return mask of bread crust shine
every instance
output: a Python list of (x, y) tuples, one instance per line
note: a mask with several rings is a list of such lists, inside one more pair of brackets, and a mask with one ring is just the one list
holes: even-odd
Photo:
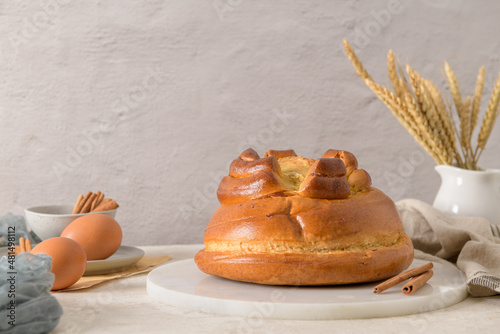
[[(241, 177), (227, 176), (218, 189), (222, 205), (215, 212), (206, 229), (204, 238), (205, 248), (195, 256), (196, 265), (205, 273), (240, 281), (277, 285), (325, 285), (359, 283), (379, 280), (394, 276), (408, 267), (413, 260), (413, 247), (410, 239), (402, 230), (402, 222), (393, 201), (379, 190), (371, 186), (371, 179), (365, 170), (351, 169), (349, 174), (359, 170), (362, 177), (345, 178), (346, 169), (344, 165), (340, 166), (338, 160), (344, 156), (350, 159), (349, 165), (353, 166), (352, 160), (356, 158), (351, 153), (335, 150), (335, 157), (315, 160), (299, 157), (291, 159), (307, 159), (311, 169), (301, 177), (302, 185), (313, 176), (324, 178), (326, 183), (332, 179), (344, 178), (352, 192), (347, 198), (329, 199), (309, 197), (299, 191), (291, 191), (281, 180), (282, 172), (276, 163), (269, 164), (269, 156), (262, 159), (265, 165), (270, 166), (277, 185), (275, 191), (269, 191), (269, 187), (255, 187), (256, 180), (263, 169), (256, 168), (259, 158), (255, 151), (246, 150), (240, 157), (238, 163)], [(244, 172), (244, 162), (256, 173)], [(316, 193), (323, 193), (325, 189), (311, 189)], [(310, 187), (321, 187), (321, 183), (316, 182)], [(247, 180), (246, 192), (240, 191)], [(303, 166), (305, 160), (296, 160)], [(329, 166), (335, 170), (323, 170)], [(253, 157), (245, 161), (242, 157)], [(347, 183), (351, 179), (358, 183)], [(290, 170), (288, 165), (284, 170)]]

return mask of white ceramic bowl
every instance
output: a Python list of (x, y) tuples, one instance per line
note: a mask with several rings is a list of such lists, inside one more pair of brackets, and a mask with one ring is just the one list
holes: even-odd
[(94, 214), (105, 214), (113, 218), (115, 217), (117, 209), (107, 211), (90, 213), (76, 214), (71, 214), (74, 205), (53, 205), (49, 206), (44, 206), (32, 207), (25, 210), (26, 219), (28, 224), (32, 230), (42, 241), (54, 237), (59, 237), (63, 230), (75, 219), (85, 215)]

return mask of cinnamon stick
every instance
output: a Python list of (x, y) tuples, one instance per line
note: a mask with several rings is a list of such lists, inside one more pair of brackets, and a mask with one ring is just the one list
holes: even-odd
[(25, 239), (25, 244), (26, 252), (31, 252), (32, 248), (32, 245), (30, 239)]
[(91, 212), (101, 204), (104, 198), (104, 194), (102, 192), (99, 191), (95, 193), (98, 194), (98, 195), (94, 203), (96, 204), (91, 208)]
[(75, 213), (82, 213), (82, 210), (85, 205), (88, 201), (93, 192), (89, 191), (87, 193), (82, 200), (78, 206)]
[(423, 265), (419, 267), (406, 271), (395, 276), (381, 283), (373, 288), (375, 294), (378, 294), (404, 281), (411, 278), (419, 275), (426, 272), (433, 268), (433, 262), (428, 263)]
[(73, 209), (72, 214), (77, 214), (81, 208), (80, 205), (82, 201), (84, 198), (84, 196), (80, 194), (75, 205)]
[(19, 240), (19, 245), (15, 245), (15, 255), (17, 255), (26, 252), (31, 252), (32, 248), (32, 245), (30, 240), (29, 239), (29, 238), (20, 237)]
[(103, 211), (101, 208), (106, 205), (106, 207), (108, 203), (112, 201), (112, 199), (110, 198), (103, 198), (102, 201), (90, 212), (94, 212)]
[(98, 207), (93, 210), (93, 212), (99, 212), (112, 210), (118, 208), (119, 206), (115, 200), (111, 200), (111, 199), (107, 201), (105, 199)]
[(90, 211), (91, 213), (93, 209), (97, 206), (97, 202), (101, 194), (100, 190), (99, 192), (98, 190), (95, 194), (95, 196), (91, 204)]
[(96, 194), (92, 192), (89, 198), (85, 204), (80, 212), (81, 213), (86, 213), (90, 212), (90, 210), (92, 203), (94, 200), (96, 196)]
[(20, 237), (19, 242), (20, 249), (20, 253), (26, 252), (25, 241), (24, 237)]
[(416, 291), (424, 285), (433, 275), (433, 270), (429, 270), (413, 278), (403, 286), (402, 291), (405, 295), (410, 295)]

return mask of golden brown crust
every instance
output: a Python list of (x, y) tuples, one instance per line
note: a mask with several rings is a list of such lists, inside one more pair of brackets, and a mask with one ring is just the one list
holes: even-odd
[(363, 169), (356, 169), (350, 174), (348, 178), (348, 182), (351, 188), (352, 193), (356, 193), (370, 187), (372, 183), (370, 175)]
[[(243, 242), (251, 243), (255, 247), (259, 245), (268, 245), (270, 240), (274, 240), (274, 247), (287, 247), (291, 249), (300, 245), (307, 249), (320, 252), (323, 247), (333, 251), (345, 249), (349, 247), (384, 243), (388, 245), (395, 242), (402, 228), (401, 220), (393, 202), (379, 190), (371, 187), (371, 190), (342, 200), (320, 200), (294, 195), (286, 197), (273, 197), (250, 200), (245, 202), (220, 206), (215, 212), (206, 229), (204, 240), (205, 246), (210, 250), (217, 250), (218, 246), (234, 243), (238, 245)], [(277, 217), (283, 217), (275, 224)], [(289, 235), (294, 230), (294, 236)]]
[(224, 205), (250, 200), (272, 194), (278, 192), (282, 192), (286, 190), (278, 174), (272, 170), (264, 170), (246, 177), (236, 178), (231, 176), (227, 176), (222, 179), (217, 191), (217, 195), (220, 203)]
[[(389, 277), (407, 268), (413, 259), (413, 245), (402, 229), (402, 223), (393, 201), (379, 190), (371, 186), (371, 178), (367, 172), (357, 168), (357, 161), (351, 153), (337, 150), (330, 150), (324, 154), (331, 157), (314, 160), (301, 157), (286, 156), (278, 159), (273, 155), (260, 159), (245, 161), (240, 157), (231, 163), (230, 174), (222, 180), (218, 190), (218, 196), (221, 203), (207, 226), (204, 238), (205, 248), (196, 255), (195, 260), (199, 268), (206, 273), (231, 279), (264, 284), (307, 285), (342, 284), (372, 281)], [(346, 179), (346, 171), (350, 166), (352, 170)], [(343, 158), (347, 160), (349, 167), (345, 167)]]
[(345, 176), (346, 172), (346, 168), (342, 160), (338, 158), (320, 158), (315, 161), (311, 166), (308, 172), (309, 175), (315, 175), (325, 177), (338, 177)]
[(310, 168), (307, 176), (300, 186), (298, 194), (305, 197), (325, 199), (331, 200), (347, 198), (350, 194), (350, 186), (345, 176), (346, 172), (346, 168), (342, 160), (337, 158), (321, 158), (315, 161)]
[(195, 258), (196, 263), (201, 270), (210, 274), (234, 280), (263, 284), (276, 285), (326, 285), (360, 283), (382, 280), (395, 275), (409, 267), (413, 260), (413, 247), (411, 241), (407, 235), (403, 233), (397, 243), (390, 247), (380, 247), (365, 251), (346, 252), (342, 251), (322, 254), (280, 253), (263, 254), (259, 253), (246, 253), (222, 252), (214, 253), (203, 250), (198, 253)]
[(273, 171), (279, 175), (281, 175), (281, 169), (279, 164), (277, 160), (274, 156), (269, 156), (271, 157), (267, 157), (250, 161), (246, 161), (242, 159), (235, 159), (231, 164), (229, 170), (229, 176), (239, 178), (248, 177), (258, 172), (263, 171)]
[(346, 178), (344, 176), (338, 177), (324, 177), (316, 175), (308, 175), (302, 184), (298, 192), (297, 193), (305, 197), (325, 199), (331, 200), (336, 199), (340, 199), (347, 198), (350, 194), (350, 188)]
[(278, 159), (291, 156), (296, 157), (297, 155), (294, 150), (268, 150), (264, 155), (264, 157), (273, 156), (274, 156)]
[(248, 148), (248, 149), (244, 151), (240, 154), (239, 158), (245, 161), (252, 161), (260, 159), (260, 157), (257, 152), (253, 149), (252, 148)]
[(325, 152), (321, 158), (340, 158), (344, 163), (346, 167), (346, 175), (349, 176), (352, 172), (353, 171), (358, 168), (358, 162), (355, 156), (351, 153), (347, 151), (331, 149), (330, 149)]

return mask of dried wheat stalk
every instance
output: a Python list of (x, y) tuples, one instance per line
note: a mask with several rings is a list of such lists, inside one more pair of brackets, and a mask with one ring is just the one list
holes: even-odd
[(366, 80), (373, 81), (373, 80), (364, 67), (352, 48), (344, 38), (344, 45), (346, 53), (349, 59), (353, 64), (356, 70), (358, 75), (364, 80)]
[(478, 137), (478, 146), (476, 150), (475, 155), (478, 159), (483, 151), (485, 147), (499, 113), (500, 93), (500, 73), (499, 76), (494, 87), (483, 121)]
[(484, 66), (482, 66), (479, 71), (478, 77), (477, 78), (476, 87), (474, 92), (472, 104), (471, 119), (470, 130), (471, 128), (471, 137), (472, 135), (472, 131), (475, 127), (476, 126), (480, 110), (481, 99), (482, 97), (485, 79), (485, 70)]
[(392, 112), (399, 121), (407, 130), (424, 148), (434, 159), (438, 160), (440, 159), (439, 155), (429, 139), (424, 135), (422, 135), (422, 130), (424, 127), (415, 122), (412, 115), (405, 110), (403, 102), (388, 89), (375, 83), (374, 81), (366, 80), (365, 82), (367, 85)]
[(399, 79), (399, 76), (397, 72), (396, 64), (393, 52), (390, 50), (388, 54), (388, 71), (389, 77), (392, 83), (394, 91), (397, 97), (401, 99), (404, 97), (404, 93), (402, 87), (402, 85)]
[(449, 114), (445, 104), (437, 87), (429, 80), (423, 78), (423, 84), (428, 92), (437, 116), (438, 117), (440, 126), (442, 127), (444, 140), (447, 147), (448, 153), (452, 158), (457, 156), (459, 157), (456, 146), (455, 134), (452, 121)]
[[(367, 71), (348, 42), (344, 39), (345, 52), (358, 74), (366, 84), (391, 111), (399, 121), (415, 139), (431, 156), (439, 164), (455, 165), (462, 168), (473, 169), (478, 169), (477, 162), (485, 147), (499, 113), (500, 101), (500, 74), (494, 88), (478, 136), (476, 148), (472, 149), (472, 136), (477, 123), (480, 112), (481, 99), (485, 81), (485, 73), (484, 66), (480, 68), (474, 94), (463, 99), (456, 76), (446, 61), (444, 65), (444, 74), (450, 88), (451, 95), (459, 121), (459, 126), (455, 121), (451, 104), (447, 104), (441, 93), (431, 81), (424, 78), (410, 66), (406, 65), (406, 76), (400, 63), (396, 61), (392, 49), (388, 53), (388, 73), (394, 92), (376, 83)], [(456, 147), (458, 142), (460, 150)]]

